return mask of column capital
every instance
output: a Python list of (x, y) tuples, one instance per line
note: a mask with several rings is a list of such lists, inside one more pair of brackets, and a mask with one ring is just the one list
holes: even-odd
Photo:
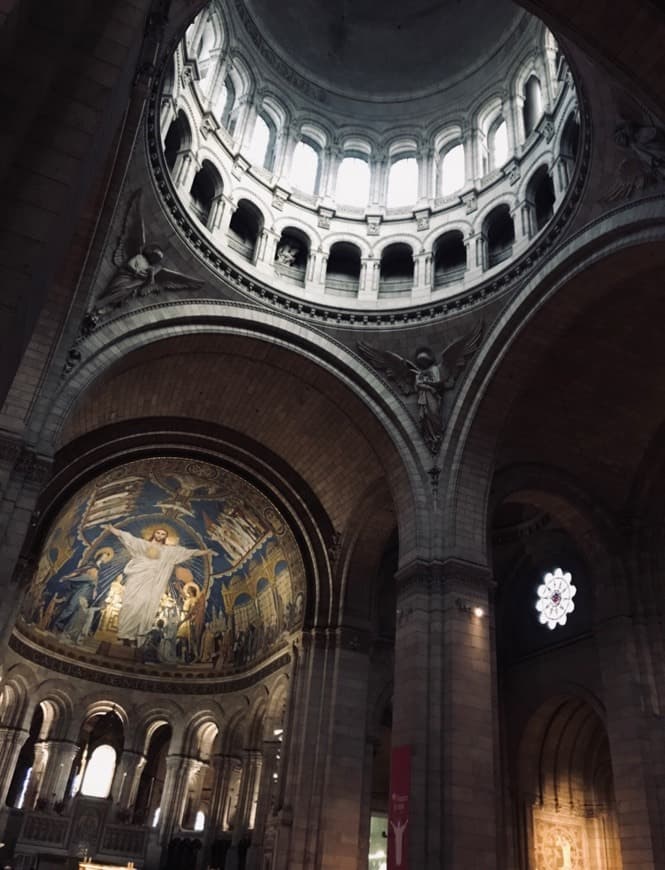
[(404, 594), (413, 591), (429, 592), (438, 589), (442, 591), (461, 589), (465, 591), (472, 589), (478, 592), (485, 592), (493, 586), (494, 582), (488, 567), (481, 564), (454, 558), (429, 561), (421, 560), (415, 560), (397, 571), (395, 577), (398, 594)]

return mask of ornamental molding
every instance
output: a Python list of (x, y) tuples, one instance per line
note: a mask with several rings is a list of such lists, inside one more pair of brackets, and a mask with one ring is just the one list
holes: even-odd
[(20, 635), (15, 628), (9, 639), (8, 645), (16, 654), (38, 665), (68, 676), (118, 688), (181, 695), (203, 695), (226, 694), (246, 690), (280, 670), (290, 665), (292, 660), (290, 652), (284, 652), (265, 665), (249, 673), (220, 679), (206, 677), (184, 676), (168, 679), (151, 675), (147, 666), (142, 674), (137, 667), (132, 666), (131, 672), (125, 674), (117, 671), (104, 670), (97, 664), (86, 662), (82, 653), (78, 662), (50, 653), (47, 649), (35, 647)]

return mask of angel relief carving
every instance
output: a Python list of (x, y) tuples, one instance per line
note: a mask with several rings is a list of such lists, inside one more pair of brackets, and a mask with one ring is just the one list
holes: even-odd
[(92, 316), (101, 316), (121, 306), (133, 298), (154, 295), (166, 290), (197, 290), (204, 283), (188, 277), (178, 272), (164, 268), (164, 253), (159, 245), (147, 243), (141, 207), (141, 191), (137, 190), (131, 197), (116, 247), (113, 254), (113, 263), (117, 268), (108, 285), (99, 298)]
[(603, 202), (613, 202), (629, 198), (665, 181), (665, 129), (650, 116), (645, 116), (642, 122), (622, 119), (616, 126), (614, 132), (614, 142), (626, 155), (619, 165), (612, 189), (604, 198)]
[(363, 342), (357, 345), (360, 354), (372, 367), (386, 374), (389, 379), (396, 382), (405, 396), (416, 394), (420, 431), (431, 453), (437, 453), (441, 445), (445, 428), (443, 414), (443, 400), (445, 392), (451, 390), (455, 385), (461, 372), (469, 359), (479, 347), (482, 337), (483, 325), (480, 321), (473, 330), (448, 344), (441, 353), (438, 362), (429, 348), (423, 346), (417, 350), (413, 362), (395, 353), (376, 348)]

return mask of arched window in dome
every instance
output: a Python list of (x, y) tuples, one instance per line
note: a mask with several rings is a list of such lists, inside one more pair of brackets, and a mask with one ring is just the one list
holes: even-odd
[(488, 215), (483, 224), (483, 234), (486, 240), (487, 268), (492, 268), (512, 256), (512, 248), (515, 237), (514, 223), (507, 203), (496, 206)]
[(465, 183), (465, 153), (463, 143), (458, 143), (443, 153), (440, 166), (440, 177), (441, 181), (440, 188), (442, 196), (447, 196), (452, 194), (461, 189)]
[(195, 817), (193, 829), (196, 832), (200, 832), (205, 830), (205, 825), (206, 819), (205, 814), (202, 810), (198, 810)]
[(408, 295), (413, 288), (414, 274), (414, 262), (412, 249), (408, 244), (399, 242), (386, 246), (381, 254), (379, 288), (378, 294), (379, 298)]
[(166, 134), (164, 141), (164, 155), (167, 166), (170, 172), (174, 172), (179, 155), (184, 151), (191, 147), (191, 130), (184, 112), (180, 111), (171, 123)]
[(525, 83), (523, 95), (524, 100), (523, 107), (523, 116), (525, 137), (528, 137), (535, 128), (542, 114), (543, 109), (542, 98), (542, 94), (540, 82), (536, 75), (532, 74)]
[(443, 287), (462, 279), (467, 267), (467, 253), (462, 232), (458, 230), (452, 230), (443, 234), (436, 242), (434, 246), (434, 287)]
[(546, 166), (540, 166), (529, 180), (526, 191), (526, 200), (528, 208), (530, 236), (541, 230), (553, 215), (555, 196), (552, 178)]
[(418, 166), (417, 159), (413, 156), (399, 157), (391, 164), (389, 173), (387, 198), (386, 203), (388, 207), (397, 207), (413, 205), (418, 199)]
[(276, 132), (273, 124), (262, 115), (258, 115), (256, 119), (254, 128), (247, 156), (251, 163), (257, 166), (269, 169), (272, 167), (272, 163), (274, 156), (274, 147), (276, 136)]
[(210, 161), (204, 160), (201, 167), (194, 177), (190, 192), (190, 199), (192, 210), (201, 223), (207, 226), (211, 226), (212, 222), (214, 202), (222, 194), (223, 186), (221, 177)]
[(369, 200), (370, 182), (370, 169), (368, 161), (364, 158), (359, 156), (347, 156), (341, 161), (337, 175), (336, 194), (336, 199), (338, 203), (351, 206), (362, 207), (366, 206)]
[(258, 240), (263, 228), (263, 219), (261, 213), (257, 207), (247, 199), (241, 199), (230, 221), (228, 236), (229, 247), (252, 263), (255, 258)]
[(117, 758), (116, 750), (109, 744), (101, 744), (94, 749), (87, 763), (83, 777), (80, 791), (83, 796), (105, 798), (109, 795), (114, 776)]
[(236, 96), (236, 91), (230, 76), (226, 75), (217, 105), (217, 109), (219, 113), (221, 124), (231, 132), (230, 128), (232, 113), (234, 108)]
[(72, 764), (67, 787), (67, 794), (72, 796), (79, 792), (88, 796), (99, 797), (107, 797), (110, 791), (117, 761), (124, 745), (124, 726), (115, 708), (104, 713), (96, 712), (89, 716), (81, 726), (78, 742), (80, 749), (79, 755)]
[(508, 134), (507, 125), (504, 119), (500, 117), (494, 123), (490, 129), (488, 137), (489, 171), (501, 168), (508, 159), (509, 154), (508, 143)]
[(305, 140), (301, 140), (296, 146), (293, 157), (291, 171), (291, 182), (294, 188), (308, 194), (315, 194), (318, 188), (320, 161), (319, 151), (312, 144)]
[(358, 292), (361, 269), (361, 253), (357, 245), (349, 242), (340, 241), (335, 243), (331, 246), (328, 258), (325, 284), (326, 292), (340, 296), (356, 296)]
[(310, 247), (309, 239), (302, 231), (294, 227), (287, 227), (282, 232), (276, 248), (274, 265), (276, 273), (290, 282), (304, 287)]
[(562, 159), (559, 163), (560, 182), (561, 188), (565, 188), (570, 182), (573, 172), (578, 152), (579, 144), (580, 127), (575, 112), (571, 112), (565, 122), (562, 133), (560, 143), (560, 155)]

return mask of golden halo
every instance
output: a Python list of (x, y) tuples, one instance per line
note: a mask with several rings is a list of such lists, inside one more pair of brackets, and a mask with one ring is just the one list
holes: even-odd
[(179, 544), (180, 538), (175, 529), (167, 523), (154, 523), (144, 527), (141, 531), (141, 537), (149, 541), (154, 533), (158, 529), (164, 529), (167, 533), (166, 545), (175, 545)]

